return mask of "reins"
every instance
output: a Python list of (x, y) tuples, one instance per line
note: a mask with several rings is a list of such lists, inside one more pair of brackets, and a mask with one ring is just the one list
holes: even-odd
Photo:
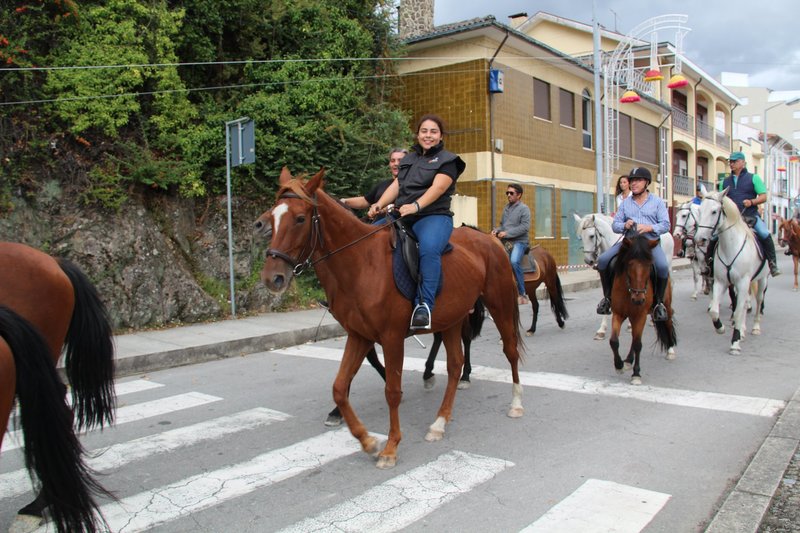
[[(312, 227), (308, 242), (304, 246), (299, 257), (306, 256), (303, 260), (296, 259), (283, 252), (270, 248), (266, 252), (266, 256), (280, 259), (286, 262), (292, 267), (292, 271), (295, 276), (299, 275), (309, 268), (339, 253), (382, 230), (389, 226), (392, 222), (377, 226), (375, 229), (360, 237), (355, 240), (328, 253), (313, 261), (311, 258), (318, 248), (323, 250), (324, 244), (322, 230), (320, 226), (321, 218), (317, 208), (316, 195), (314, 195), (312, 204), (313, 208), (312, 217)], [(285, 192), (279, 196), (279, 199), (303, 199), (298, 194), (291, 192)], [(304, 255), (305, 249), (308, 249), (308, 253)]]

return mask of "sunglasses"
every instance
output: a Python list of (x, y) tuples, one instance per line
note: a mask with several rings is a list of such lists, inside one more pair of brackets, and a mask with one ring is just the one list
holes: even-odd
[(508, 196), (512, 196), (516, 195), (516, 192), (511, 191), (507, 191), (505, 194)]

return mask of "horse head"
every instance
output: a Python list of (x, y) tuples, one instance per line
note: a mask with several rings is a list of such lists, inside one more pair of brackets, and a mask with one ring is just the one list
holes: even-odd
[(275, 205), (260, 216), (254, 224), (255, 230), (258, 234), (271, 239), (271, 247), (267, 250), (265, 261), (261, 273), (261, 279), (269, 291), (275, 294), (282, 294), (288, 287), (293, 277), (311, 264), (312, 257), (321, 245), (321, 236), (315, 196), (318, 190), (322, 189), (324, 173), (324, 168), (306, 182), (291, 175), (288, 169), (283, 167), (279, 181), (280, 187), (277, 193)]
[(681, 204), (675, 214), (675, 221), (673, 235), (677, 238), (684, 239), (693, 237), (696, 230), (697, 222), (697, 217), (699, 213), (699, 206), (690, 201)]
[[(719, 233), (725, 220), (738, 214), (738, 209), (734, 203), (727, 197), (728, 188), (722, 191), (712, 192), (705, 194), (703, 201), (700, 206), (697, 221), (697, 230), (695, 234), (695, 241), (697, 245), (706, 248), (712, 237)], [(733, 210), (729, 207), (733, 205)]]
[(615, 266), (615, 276), (625, 276), (626, 283), (625, 288), (629, 295), (631, 303), (635, 305), (641, 305), (645, 303), (653, 262), (652, 249), (660, 244), (660, 239), (651, 240), (639, 234), (624, 237)]
[(596, 265), (599, 255), (607, 249), (606, 239), (603, 233), (599, 227), (604, 222), (603, 215), (596, 213), (587, 215), (582, 218), (575, 214), (574, 217), (577, 223), (576, 227), (576, 231), (583, 245), (584, 256), (584, 260), (587, 265), (592, 266)]

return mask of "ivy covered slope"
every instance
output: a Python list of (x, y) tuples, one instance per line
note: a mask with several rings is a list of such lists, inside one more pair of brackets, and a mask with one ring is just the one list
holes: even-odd
[[(276, 177), (284, 164), (296, 173), (328, 169), (328, 191), (340, 195), (360, 194), (385, 174), (388, 147), (409, 143), (408, 118), (391, 103), (393, 44), (389, 15), (392, 3), (349, 0), (211, 0), (178, 1), (144, 0), (32, 0), (4, 3), (0, 23), (0, 239), (21, 241), (56, 252), (79, 255), (77, 219), (113, 227), (120, 214), (137, 212), (136, 223), (155, 225), (165, 238), (164, 254), (175, 254), (168, 261), (185, 269), (205, 294), (224, 273), (223, 267), (210, 268), (216, 260), (198, 261), (197, 256), (210, 247), (204, 225), (223, 211), (226, 175), (224, 122), (248, 115), (256, 123), (256, 164), (238, 168), (232, 173), (232, 190), (242, 212), (253, 213), (273, 200)], [(252, 256), (248, 223), (235, 224), (239, 256)], [(39, 232), (25, 234), (29, 211), (43, 217), (62, 217)], [(145, 322), (159, 323), (186, 318), (179, 313), (143, 313)], [(247, 283), (258, 266), (237, 262), (237, 282)], [(196, 319), (226, 313), (224, 298), (211, 294), (222, 303)], [(115, 236), (97, 234), (98, 248)], [(100, 284), (107, 272), (89, 272)], [(117, 325), (140, 325), (118, 316)]]

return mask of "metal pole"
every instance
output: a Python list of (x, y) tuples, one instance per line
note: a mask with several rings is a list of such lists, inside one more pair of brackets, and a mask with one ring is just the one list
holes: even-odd
[(601, 65), (600, 42), (600, 27), (596, 15), (596, 1), (593, 0), (593, 52), (594, 74), (594, 107), (595, 123), (594, 127), (596, 140), (595, 147), (596, 183), (597, 191), (596, 212), (604, 212), (603, 207), (605, 203), (605, 191), (603, 185), (603, 155), (601, 151), (603, 146), (602, 129), (602, 116), (600, 92), (600, 73)]
[(768, 136), (767, 121), (767, 113), (770, 108), (765, 108), (764, 112), (763, 129), (763, 142), (762, 147), (764, 158), (764, 168), (763, 177), (766, 188), (766, 198), (764, 212), (765, 222), (767, 223), (770, 233), (772, 233), (772, 224), (770, 219), (771, 215), (771, 208), (770, 204), (771, 200), (770, 187), (770, 182), (767, 175), (769, 171), (769, 167), (768, 163), (769, 159)]
[[(226, 180), (227, 202), (228, 245), (229, 247), (229, 268), (230, 290), (231, 312), (233, 318), (236, 318), (235, 292), (234, 287), (233, 241), (232, 224), (231, 195), (231, 172), (230, 149), (230, 126), (226, 122)], [(240, 141), (239, 145), (241, 148), (241, 123), (238, 124), (239, 129)]]

